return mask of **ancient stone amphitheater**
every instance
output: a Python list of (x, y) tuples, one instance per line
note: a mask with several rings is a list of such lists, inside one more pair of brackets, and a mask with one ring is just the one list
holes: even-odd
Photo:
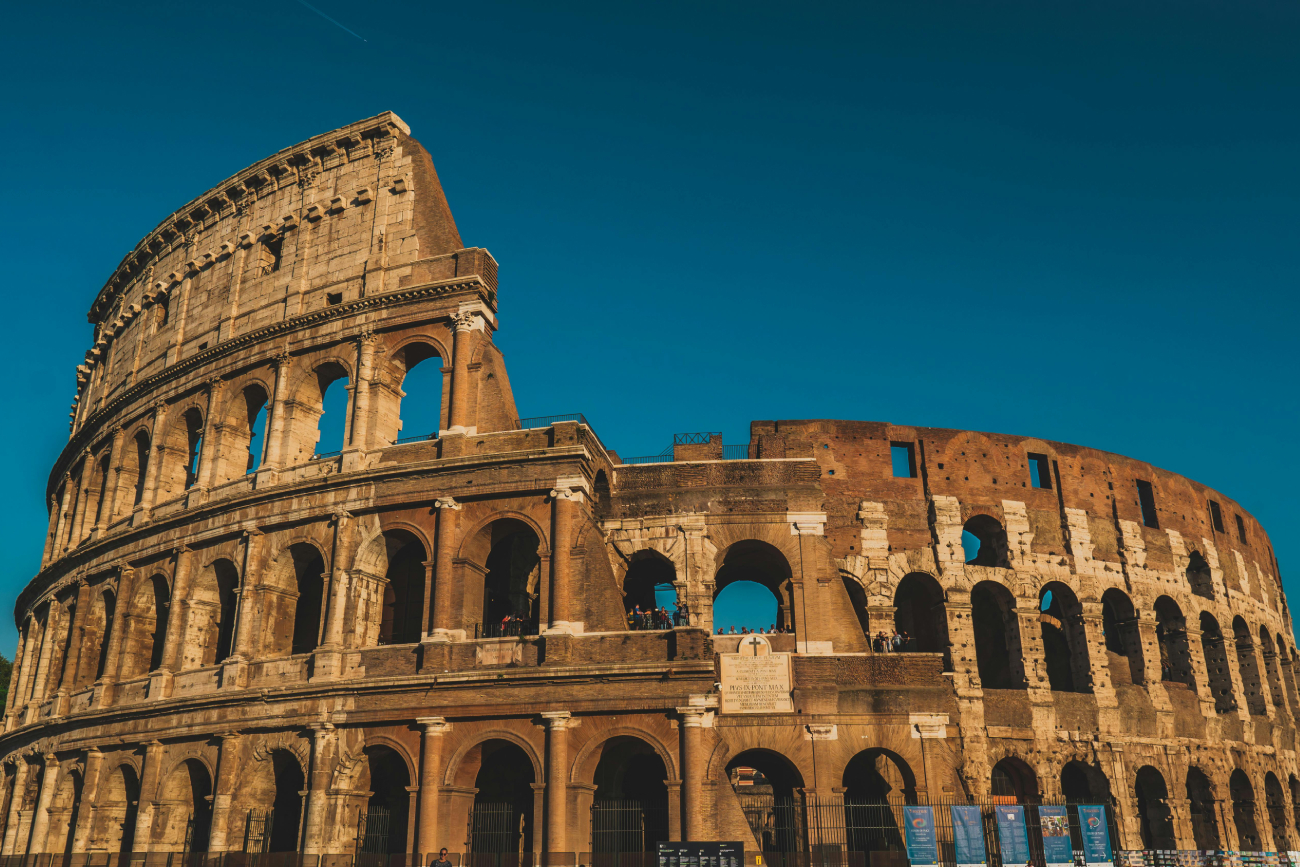
[[(1117, 850), (1290, 851), (1297, 842), (1296, 643), (1266, 532), (1230, 497), (1136, 459), (1029, 437), (832, 420), (753, 422), (748, 445), (724, 446), (717, 434), (676, 435), (672, 449), (651, 458), (619, 458), (580, 414), (520, 419), (497, 346), (498, 264), (485, 248), (463, 246), (429, 155), (392, 113), (314, 137), (241, 171), (171, 214), (123, 259), (89, 309), (96, 339), (79, 368), (70, 437), (49, 478), (49, 530), (40, 570), (16, 602), (20, 632), (3, 733), (3, 855), (296, 851), (306, 857), (451, 851), (489, 864), (576, 863), (648, 851), (660, 840), (741, 840), (753, 854), (900, 862), (899, 804), (1105, 804)], [(776, 596), (781, 632), (757, 640), (714, 633), (713, 600), (734, 581), (756, 581)], [(656, 587), (681, 601), (677, 624), (628, 618), (656, 601)], [(437, 429), (407, 429), (402, 413), (421, 399), (439, 405)], [(403, 390), (417, 364), (442, 388), (424, 397)], [(877, 653), (868, 635), (908, 633), (903, 653)], [(332, 385), (346, 394), (346, 419), (322, 411)], [(319, 437), (333, 425), (343, 449), (322, 454)]]

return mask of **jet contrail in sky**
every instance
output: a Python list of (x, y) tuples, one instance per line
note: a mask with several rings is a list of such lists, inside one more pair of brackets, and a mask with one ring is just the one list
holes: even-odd
[(304, 0), (297, 0), (300, 4), (319, 15), (326, 20), (353, 36), (364, 42), (368, 41), (358, 34), (309, 3)]

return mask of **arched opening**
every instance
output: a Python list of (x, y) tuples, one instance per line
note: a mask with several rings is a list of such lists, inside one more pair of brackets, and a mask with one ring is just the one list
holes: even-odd
[(380, 645), (417, 643), (423, 636), (423, 622), (427, 554), (422, 543), (410, 531), (396, 530), (384, 534), (387, 563), (383, 584), (378, 641)]
[(1040, 794), (1040, 790), (1037, 774), (1027, 763), (1017, 757), (1005, 757), (995, 764), (991, 772), (990, 789), (992, 796), (997, 799), (1009, 799), (1014, 798), (1016, 803), (1035, 803)]
[[(795, 621), (791, 597), (792, 572), (789, 562), (779, 549), (767, 543), (756, 540), (745, 540), (733, 544), (721, 553), (717, 565), (713, 606), (714, 626), (729, 630), (732, 626), (739, 630), (762, 631), (775, 627), (777, 631), (794, 632)], [(740, 586), (728, 593), (731, 586), (743, 583), (762, 585), (776, 601), (774, 609), (766, 596), (758, 587)]]
[(1177, 849), (1171, 811), (1168, 805), (1168, 791), (1163, 777), (1157, 769), (1148, 765), (1138, 769), (1135, 781), (1135, 791), (1139, 823), (1139, 830), (1144, 849)]
[[(484, 637), (531, 635), (537, 633), (541, 562), (540, 554), (541, 540), (531, 526), (517, 519), (506, 518), (495, 521), (479, 533), (472, 547), (470, 559), (482, 565), (481, 621), (478, 634)], [(468, 590), (466, 598), (473, 598)]]
[(405, 853), (407, 849), (410, 804), (410, 794), (407, 790), (411, 783), (407, 764), (395, 750), (385, 746), (366, 748), (369, 795), (362, 838), (361, 852), (380, 854)]
[(67, 857), (73, 853), (76, 829), (81, 810), (81, 798), (83, 786), (82, 776), (78, 771), (73, 770), (62, 775), (57, 789), (49, 807), (49, 820), (46, 850), (52, 854), (62, 853)]
[(624, 603), (626, 620), (630, 629), (671, 629), (673, 612), (668, 606), (676, 603), (676, 573), (672, 563), (668, 559), (654, 551), (639, 551), (632, 556), (632, 560), (624, 580)]
[(1286, 796), (1279, 781), (1273, 772), (1269, 771), (1265, 775), (1264, 781), (1265, 787), (1266, 805), (1273, 836), (1273, 850), (1277, 852), (1287, 852), (1293, 849), (1287, 829), (1286, 811), (1287, 812)]
[(904, 638), (904, 650), (909, 651), (945, 654), (945, 670), (949, 669), (948, 658), (949, 645), (946, 613), (943, 590), (935, 578), (925, 573), (915, 572), (905, 576), (899, 581), (894, 598), (895, 613), (894, 618), (896, 632)]
[(428, 344), (417, 343), (406, 346), (393, 359), (401, 375), (398, 393), (398, 414), (400, 421), (400, 435), (402, 440), (435, 438), (443, 426), (442, 421), (443, 363), (436, 349)]
[(1165, 682), (1182, 683), (1194, 691), (1196, 688), (1187, 636), (1185, 619), (1178, 605), (1169, 596), (1161, 596), (1156, 601), (1154, 607), (1157, 622), (1156, 633), (1161, 663), (1161, 680)]
[(1225, 641), (1216, 619), (1206, 611), (1200, 615), (1201, 640), (1211, 694), (1214, 699), (1217, 713), (1227, 713), (1236, 710), (1237, 706), (1234, 694)]
[(965, 522), (962, 541), (968, 565), (1009, 568), (1008, 549), (1008, 540), (1002, 524), (991, 516), (982, 514), (973, 516)]
[(534, 782), (534, 766), (526, 753), (518, 746), (508, 741), (492, 739), (474, 747), (464, 760), (467, 768), (478, 767), (474, 782), (475, 793), (470, 821), (471, 834), (470, 853), (524, 856), (533, 852)]
[(305, 544), (294, 544), (290, 549), (292, 557), (297, 595), (294, 606), (293, 628), (291, 650), (294, 655), (313, 651), (319, 644), (324, 590), (324, 561), (319, 551), (313, 546)]
[(1145, 682), (1145, 674), (1140, 629), (1135, 609), (1129, 597), (1122, 591), (1116, 588), (1109, 588), (1102, 597), (1103, 630), (1113, 681), (1118, 684), (1124, 683), (1123, 675), (1127, 673), (1129, 682), (1140, 685)]
[(1040, 590), (1039, 609), (1039, 620), (1050, 686), (1053, 691), (1090, 692), (1091, 674), (1087, 648), (1087, 638), (1083, 625), (1081, 606), (1072, 590), (1065, 583), (1049, 582)]
[(1265, 627), (1261, 626), (1259, 636), (1261, 653), (1270, 694), (1275, 708), (1280, 713), (1286, 712), (1288, 706), (1286, 697), (1283, 691), (1277, 656), (1272, 639)]
[(594, 774), (595, 789), (592, 807), (592, 853), (641, 853), (655, 851), (657, 843), (669, 840), (667, 781), (668, 773), (660, 756), (649, 744), (635, 737), (620, 736), (609, 739), (601, 747), (601, 755)]
[(802, 775), (788, 759), (778, 753), (763, 748), (743, 751), (730, 759), (726, 766), (728, 778), (761, 851), (783, 853), (804, 853), (807, 843), (806, 825), (796, 794), (804, 785)]
[(1235, 769), (1229, 779), (1229, 795), (1233, 808), (1233, 815), (1238, 837), (1238, 852), (1260, 851), (1262, 847), (1256, 820), (1254, 790), (1249, 777), (1240, 769)]
[(1242, 683), (1249, 712), (1253, 715), (1263, 715), (1267, 712), (1256, 654), (1250, 631), (1244, 619), (1239, 615), (1234, 618), (1232, 625), (1239, 675)]
[(1207, 599), (1214, 599), (1213, 583), (1210, 566), (1199, 552), (1192, 550), (1189, 555), (1189, 561), (1185, 574), (1192, 593)]
[(204, 764), (196, 759), (186, 759), (176, 766), (162, 784), (159, 815), (155, 818), (155, 837), (153, 842), (160, 851), (207, 852), (211, 825), (211, 811), (212, 783), (210, 773)]
[(306, 788), (304, 774), (296, 756), (287, 750), (277, 749), (272, 751), (271, 758), (275, 784), (275, 791), (268, 852), (297, 852), (300, 835), (302, 800), (301, 792)]
[(971, 590), (972, 619), (979, 676), (983, 689), (1022, 689), (1025, 682), (1019, 627), (1014, 598), (1007, 588), (993, 581), (981, 581)]
[(318, 390), (320, 413), (316, 420), (313, 458), (330, 456), (338, 453), (346, 446), (348, 437), (349, 379), (346, 370), (336, 363), (326, 363), (314, 371), (315, 386)]
[[(894, 753), (881, 749), (869, 749), (856, 754), (846, 766), (843, 776), (846, 844), (849, 852), (905, 852), (900, 820), (903, 805), (916, 804), (915, 778), (908, 764)], [(873, 859), (868, 853), (864, 858), (869, 864)]]
[(100, 603), (97, 607), (99, 633), (99, 637), (95, 681), (104, 677), (107, 664), (112, 629), (115, 616), (116, 599), (113, 591), (104, 588), (100, 597)]
[(1217, 824), (1217, 805), (1212, 784), (1207, 776), (1198, 768), (1190, 767), (1187, 775), (1186, 790), (1195, 845), (1198, 850), (1208, 851), (1221, 849), (1219, 830)]

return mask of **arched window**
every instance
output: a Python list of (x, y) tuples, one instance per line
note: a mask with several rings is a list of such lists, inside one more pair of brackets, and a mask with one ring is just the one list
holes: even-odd
[[(1141, 636), (1136, 613), (1130, 598), (1119, 588), (1109, 588), (1102, 596), (1103, 629), (1107, 653), (1112, 655), (1110, 662), (1112, 681), (1117, 685), (1128, 682), (1141, 685), (1146, 681)], [(1116, 665), (1116, 656), (1122, 661)]]
[(1262, 715), (1267, 712), (1259, 668), (1251, 633), (1244, 619), (1238, 615), (1232, 621), (1239, 674), (1243, 685), (1249, 712), (1253, 715)]
[(795, 626), (795, 614), (790, 603), (791, 569), (789, 563), (779, 549), (767, 543), (755, 540), (743, 540), (732, 545), (721, 553), (715, 575), (715, 592), (713, 604), (713, 624), (715, 628), (758, 631), (772, 629), (793, 633)]
[(804, 786), (802, 774), (785, 756), (767, 749), (750, 749), (733, 756), (725, 767), (733, 791), (748, 822), (763, 851), (788, 853), (805, 852), (807, 844), (807, 829), (798, 806), (797, 794)]
[(594, 773), (595, 789), (592, 806), (592, 844), (593, 854), (642, 853), (654, 851), (658, 842), (669, 839), (667, 771), (658, 753), (648, 744), (637, 737), (613, 737), (602, 745), (600, 758)]
[(1231, 676), (1225, 641), (1216, 619), (1206, 611), (1200, 615), (1201, 638), (1203, 653), (1208, 673), (1209, 687), (1218, 713), (1227, 713), (1235, 710), (1237, 706), (1233, 691)]
[(1201, 554), (1195, 550), (1189, 553), (1189, 562), (1185, 574), (1192, 592), (1196, 595), (1209, 599), (1214, 599), (1213, 582), (1209, 565)]
[(1062, 582), (1050, 582), (1040, 591), (1040, 611), (1039, 618), (1049, 682), (1052, 690), (1070, 692), (1090, 692), (1091, 674), (1087, 649), (1087, 638), (1083, 627), (1081, 606), (1072, 590)]
[(1244, 771), (1237, 769), (1232, 772), (1229, 781), (1229, 796), (1232, 803), (1233, 815), (1238, 837), (1238, 851), (1259, 851), (1261, 847), (1255, 809), (1255, 797), (1252, 783)]
[(402, 375), (398, 391), (400, 428), (399, 440), (433, 439), (442, 428), (443, 390), (443, 362), (432, 345), (416, 343), (406, 346), (394, 358), (394, 365)]
[(335, 362), (320, 366), (315, 373), (316, 384), (319, 390), (320, 414), (317, 420), (314, 457), (324, 457), (336, 454), (347, 446), (349, 405), (349, 381), (346, 371)]
[(1184, 616), (1178, 605), (1169, 596), (1161, 596), (1155, 601), (1154, 608), (1157, 623), (1156, 632), (1161, 664), (1161, 678), (1162, 682), (1182, 683), (1192, 690), (1196, 690)]
[(410, 785), (410, 776), (406, 763), (396, 751), (386, 746), (369, 747), (364, 751), (367, 761), (368, 780), (366, 785), (370, 791), (362, 834), (361, 853), (366, 854), (394, 854), (406, 852), (410, 795), (407, 789)]
[(974, 515), (965, 523), (963, 533), (963, 543), (968, 565), (1006, 568), (1010, 566), (1008, 556), (1008, 541), (1005, 531), (1000, 522), (989, 515)]
[(1025, 678), (1018, 621), (1014, 598), (1004, 586), (992, 581), (983, 581), (976, 584), (971, 593), (972, 619), (979, 676), (983, 689), (1022, 689), (1025, 685)]
[(1198, 768), (1190, 767), (1187, 775), (1186, 788), (1194, 840), (1198, 850), (1207, 851), (1217, 850), (1221, 848), (1218, 825), (1217, 808), (1213, 787), (1208, 777)]
[(905, 638), (904, 650), (929, 653), (941, 653), (945, 655), (945, 670), (949, 668), (947, 655), (949, 648), (947, 621), (943, 590), (935, 578), (925, 573), (915, 572), (902, 577), (896, 589), (894, 599), (895, 612), (894, 619), (896, 632)]
[(1138, 770), (1135, 781), (1135, 791), (1139, 823), (1139, 830), (1144, 849), (1156, 849), (1171, 850), (1177, 848), (1171, 812), (1168, 803), (1168, 791), (1163, 776), (1154, 767), (1147, 765)]

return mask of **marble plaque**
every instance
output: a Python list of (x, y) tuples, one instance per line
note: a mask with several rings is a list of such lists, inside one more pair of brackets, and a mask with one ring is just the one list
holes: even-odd
[(793, 713), (791, 693), (791, 653), (768, 653), (754, 656), (745, 653), (720, 655), (721, 679), (720, 713)]

